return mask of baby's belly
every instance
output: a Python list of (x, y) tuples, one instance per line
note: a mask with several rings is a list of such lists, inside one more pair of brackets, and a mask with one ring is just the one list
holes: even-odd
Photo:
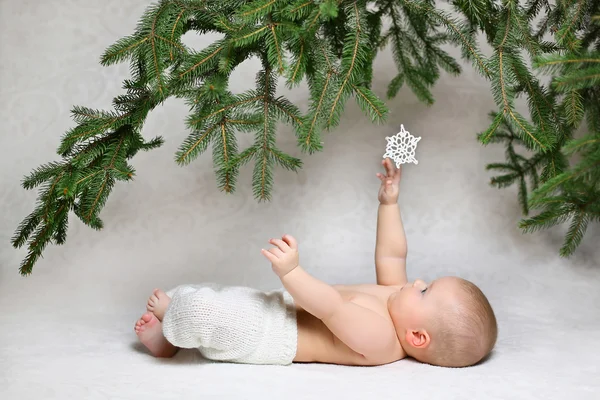
[(298, 337), (297, 352), (293, 362), (310, 362), (327, 363), (347, 365), (366, 365), (363, 357), (359, 354), (355, 352), (334, 336), (328, 328), (318, 319), (311, 314), (303, 310), (299, 309), (297, 313)]

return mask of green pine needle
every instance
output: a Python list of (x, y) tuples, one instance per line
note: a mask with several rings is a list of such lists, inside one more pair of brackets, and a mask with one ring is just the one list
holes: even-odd
[(496, 113), (493, 120), (491, 125), (483, 132), (478, 135), (479, 140), (484, 144), (488, 144), (493, 139), (496, 134), (497, 136), (497, 131), (501, 124), (504, 120), (504, 115), (501, 113)]
[(559, 92), (564, 93), (575, 90), (592, 88), (600, 85), (600, 65), (592, 67), (586, 68), (575, 71), (562, 76), (555, 77), (553, 81), (552, 87)]
[(588, 150), (596, 150), (600, 149), (600, 134), (595, 135), (587, 135), (579, 139), (570, 141), (563, 147), (562, 151), (567, 155), (573, 155), (574, 153)]
[(390, 83), (388, 86), (387, 95), (388, 99), (394, 98), (402, 87), (404, 83), (404, 75), (403, 73), (399, 73)]
[(572, 255), (575, 250), (580, 244), (583, 238), (588, 226), (589, 221), (589, 217), (585, 211), (581, 211), (576, 213), (572, 220), (568, 231), (565, 238), (563, 245), (560, 250), (560, 256), (565, 257)]
[(569, 218), (571, 211), (569, 208), (561, 207), (555, 207), (530, 218), (522, 220), (519, 224), (520, 228), (527, 233), (532, 233), (543, 229), (547, 229), (566, 222)]
[(578, 90), (570, 90), (566, 95), (563, 101), (562, 105), (565, 111), (565, 115), (568, 123), (575, 128), (579, 126), (579, 125), (583, 119), (585, 111), (583, 104), (583, 97)]
[(357, 102), (363, 111), (370, 117), (373, 122), (379, 123), (383, 123), (386, 119), (388, 114), (388, 110), (384, 103), (371, 91), (367, 88), (355, 86), (353, 85), (355, 95)]

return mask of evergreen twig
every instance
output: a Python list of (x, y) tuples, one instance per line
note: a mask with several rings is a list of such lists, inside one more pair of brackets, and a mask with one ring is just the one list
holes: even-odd
[[(274, 167), (297, 172), (303, 161), (276, 148), (276, 123), (283, 122), (293, 127), (300, 150), (310, 154), (322, 150), (321, 134), (339, 124), (347, 100), (353, 98), (372, 122), (385, 122), (389, 109), (370, 87), (374, 78), (373, 61), (378, 51), (390, 47), (398, 71), (386, 90), (389, 98), (397, 95), (405, 83), (416, 97), (428, 105), (434, 101), (431, 89), (443, 70), (456, 76), (462, 67), (441, 47), (449, 43), (460, 47), (464, 59), (489, 82), (497, 108), (491, 115), (491, 124), (478, 136), (481, 143), (503, 143), (506, 147), (506, 162), (489, 164), (487, 169), (502, 172), (491, 181), (497, 188), (518, 184), (518, 198), (524, 214), (541, 207), (541, 213), (522, 221), (523, 230), (530, 232), (572, 220), (560, 254), (569, 255), (578, 247), (590, 222), (600, 222), (600, 23), (600, 4), (591, 0), (579, 0), (552, 5), (546, 0), (530, 0), (524, 5), (515, 0), (453, 0), (454, 14), (438, 8), (433, 0), (206, 0), (160, 0), (146, 8), (134, 32), (108, 47), (99, 60), (105, 66), (128, 61), (132, 77), (122, 85), (126, 93), (113, 98), (113, 111), (96, 110), (80, 106), (73, 107), (72, 116), (77, 125), (64, 134), (57, 149), (61, 160), (43, 164), (23, 179), (23, 188), (40, 190), (35, 210), (22, 220), (11, 241), (14, 247), (27, 246), (28, 251), (19, 272), (29, 275), (48, 244), (63, 244), (67, 238), (68, 218), (71, 212), (92, 229), (104, 228), (100, 215), (116, 182), (132, 181), (136, 171), (129, 161), (139, 152), (160, 148), (163, 137), (147, 140), (141, 135), (148, 113), (171, 97), (183, 98), (191, 111), (185, 122), (190, 132), (174, 156), (180, 166), (191, 163), (211, 146), (218, 188), (227, 193), (234, 192), (241, 167), (254, 160), (252, 183), (254, 197), (259, 201), (271, 200)], [(247, 58), (258, 57), (262, 65), (254, 89), (236, 95), (228, 88), (231, 75)], [(279, 77), (292, 89), (305, 80), (311, 97), (305, 116), (287, 97), (275, 95)], [(221, 35), (214, 43), (198, 51), (188, 48), (181, 39), (190, 30)], [(239, 151), (236, 133), (254, 132), (254, 144)], [(476, 39), (481, 32), (494, 50), (489, 57), (484, 56)], [(514, 104), (519, 96), (526, 96), (530, 120), (518, 111)], [(536, 78), (537, 72), (553, 74), (548, 86)], [(575, 129), (585, 125), (587, 131), (583, 138), (574, 138)], [(537, 18), (540, 22), (535, 31), (531, 24)], [(522, 58), (529, 55), (532, 67)], [(542, 39), (551, 33), (553, 41)], [(575, 154), (578, 163), (569, 164)]]

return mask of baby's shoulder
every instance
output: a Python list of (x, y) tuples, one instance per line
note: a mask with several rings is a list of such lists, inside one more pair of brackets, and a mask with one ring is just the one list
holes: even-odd
[(346, 301), (350, 301), (361, 306), (371, 310), (383, 316), (387, 319), (390, 319), (387, 305), (387, 301), (389, 297), (396, 289), (384, 286), (372, 284), (362, 284), (358, 285), (338, 285), (334, 286)]
[(340, 292), (344, 296), (358, 296), (363, 295), (375, 297), (381, 300), (385, 299), (387, 302), (387, 300), (391, 294), (398, 290), (397, 288), (390, 286), (385, 286), (374, 284), (359, 284), (355, 285), (334, 285), (334, 288)]

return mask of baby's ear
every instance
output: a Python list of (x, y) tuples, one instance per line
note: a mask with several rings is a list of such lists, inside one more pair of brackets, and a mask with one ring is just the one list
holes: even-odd
[(412, 347), (420, 349), (424, 349), (428, 347), (430, 343), (430, 337), (427, 331), (423, 329), (419, 330), (407, 330), (405, 339)]

